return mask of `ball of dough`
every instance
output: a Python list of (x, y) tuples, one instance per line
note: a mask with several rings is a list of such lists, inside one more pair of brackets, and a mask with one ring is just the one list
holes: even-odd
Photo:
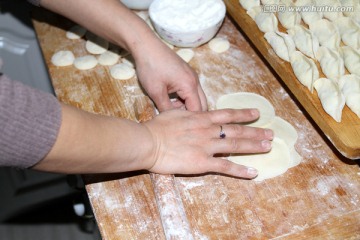
[(85, 47), (88, 52), (94, 54), (101, 54), (107, 51), (107, 50), (109, 46), (109, 42), (104, 39), (93, 34), (87, 34), (87, 39)]
[(221, 53), (226, 51), (230, 48), (230, 44), (228, 40), (224, 38), (218, 37), (214, 38), (208, 43), (210, 49), (215, 52), (217, 53)]
[(188, 63), (193, 58), (195, 53), (194, 52), (193, 50), (189, 49), (181, 49), (176, 52), (184, 61)]
[(111, 75), (114, 79), (123, 80), (129, 79), (135, 76), (135, 69), (128, 65), (124, 63), (120, 63), (115, 65), (110, 68), (110, 73)]
[(66, 37), (70, 39), (79, 39), (84, 36), (87, 30), (84, 28), (78, 25), (75, 25), (69, 29), (66, 33)]
[(87, 56), (80, 57), (75, 59), (74, 64), (74, 65), (77, 69), (84, 70), (90, 69), (95, 67), (96, 66), (98, 62), (96, 58), (94, 56), (90, 55), (85, 55)]
[(119, 56), (118, 51), (114, 50), (109, 50), (103, 53), (98, 57), (98, 61), (100, 65), (102, 65), (107, 66), (116, 64), (119, 60), (120, 58), (120, 54)]
[(54, 54), (51, 59), (51, 62), (56, 66), (68, 66), (73, 64), (75, 59), (75, 58), (74, 54), (70, 51), (64, 50), (66, 51), (59, 51)]

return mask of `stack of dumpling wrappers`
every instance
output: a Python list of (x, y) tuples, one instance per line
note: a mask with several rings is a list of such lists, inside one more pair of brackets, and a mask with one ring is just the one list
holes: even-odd
[[(341, 122), (342, 110), (346, 104), (360, 119), (360, 0), (239, 0), (242, 7), (247, 10), (247, 14), (253, 19), (269, 44), (280, 58), (290, 63), (297, 79), (313, 93), (314, 87), (324, 109), (336, 122)], [(343, 11), (325, 11), (329, 6), (340, 9)], [(279, 23), (287, 31), (279, 32)], [(327, 78), (320, 78), (320, 69)], [(312, 11), (305, 11), (306, 7), (312, 7)], [(321, 69), (317, 68), (317, 61)]]

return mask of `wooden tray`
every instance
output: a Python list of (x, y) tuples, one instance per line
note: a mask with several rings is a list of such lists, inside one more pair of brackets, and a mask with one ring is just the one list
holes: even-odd
[(227, 11), (267, 61), (275, 71), (304, 108), (327, 137), (341, 154), (346, 157), (352, 159), (360, 159), (360, 120), (346, 105), (343, 111), (342, 120), (339, 124), (334, 120), (324, 111), (316, 92), (315, 90), (313, 94), (311, 94), (308, 89), (299, 82), (294, 74), (290, 63), (284, 61), (277, 56), (263, 36), (264, 34), (258, 28), (256, 24), (251, 17), (246, 14), (246, 10), (242, 8), (238, 0), (225, 0)]

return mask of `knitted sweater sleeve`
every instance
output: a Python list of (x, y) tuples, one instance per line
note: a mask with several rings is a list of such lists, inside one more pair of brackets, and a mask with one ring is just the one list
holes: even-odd
[(10, 166), (22, 168), (27, 168), (34, 165), (45, 157), (51, 149), (55, 142), (61, 125), (61, 106), (57, 99), (52, 95), (29, 87), (19, 82), (11, 80), (3, 74), (0, 78), (0, 166)]

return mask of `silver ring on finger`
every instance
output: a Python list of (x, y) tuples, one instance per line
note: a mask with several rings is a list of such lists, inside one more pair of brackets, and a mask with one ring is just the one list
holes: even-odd
[(220, 126), (220, 131), (219, 136), (222, 140), (223, 139), (226, 137), (225, 131), (224, 133), (223, 128), (221, 124)]

